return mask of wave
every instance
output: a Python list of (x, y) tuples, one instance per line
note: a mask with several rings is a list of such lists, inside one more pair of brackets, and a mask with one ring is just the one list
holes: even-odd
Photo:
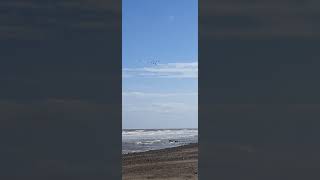
[(136, 142), (136, 144), (145, 145), (151, 145), (152, 144), (161, 142), (161, 140), (148, 140), (146, 141), (140, 141)]
[(122, 135), (122, 153), (135, 152), (141, 152), (150, 150), (155, 149), (160, 149), (178, 146), (198, 142), (198, 129), (151, 129), (143, 130), (139, 130), (123, 130)]
[(162, 136), (177, 136), (181, 135), (185, 137), (188, 136), (193, 136), (196, 134), (198, 134), (198, 130), (192, 129), (187, 129), (171, 130), (167, 129), (169, 130), (123, 130), (122, 132), (122, 136), (125, 137), (135, 136), (144, 137)]

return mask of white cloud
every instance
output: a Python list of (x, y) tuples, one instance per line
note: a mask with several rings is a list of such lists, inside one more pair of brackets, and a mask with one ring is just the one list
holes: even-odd
[(198, 111), (198, 92), (155, 92), (123, 91), (122, 106), (123, 123), (125, 127), (129, 124), (132, 126), (137, 127), (146, 126), (151, 128), (168, 127), (182, 127), (186, 126), (197, 127)]
[(166, 113), (178, 113), (185, 112), (196, 111), (197, 109), (197, 105), (195, 104), (191, 105), (191, 104), (182, 103), (178, 102), (170, 102), (166, 103), (155, 103), (151, 104), (151, 106), (153, 109), (153, 111), (156, 111)]
[(135, 104), (128, 104), (123, 107), (123, 110), (126, 112), (143, 112), (148, 113), (146, 112), (161, 113), (178, 113), (189, 112), (187, 113), (193, 112), (197, 112), (197, 104), (190, 104), (179, 102), (170, 102), (162, 103), (158, 102), (160, 103), (142, 104), (137, 105)]
[(198, 104), (197, 102), (198, 98), (198, 94), (196, 92), (184, 93), (162, 93), (130, 92), (123, 92), (123, 110), (126, 112), (143, 112), (166, 113), (174, 113), (172, 114), (181, 113), (186, 113), (197, 112), (197, 108)]
[(187, 96), (196, 96), (199, 94), (197, 93), (154, 93), (138, 92), (124, 92), (121, 94), (125, 97), (152, 97), (154, 98), (161, 97), (159, 98), (164, 97), (170, 97)]
[(197, 78), (198, 76), (198, 63), (196, 62), (193, 62), (189, 63), (174, 63), (160, 64), (153, 66), (137, 68), (124, 68), (123, 71), (123, 76), (124, 78), (135, 77), (144, 77), (165, 78)]

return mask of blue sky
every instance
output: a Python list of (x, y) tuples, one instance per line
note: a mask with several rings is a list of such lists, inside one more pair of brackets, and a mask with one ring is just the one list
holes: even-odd
[(198, 69), (198, 2), (195, 0), (122, 0), (123, 9), (122, 26), (122, 34), (123, 80), (123, 128), (178, 128), (197, 127), (198, 121), (197, 115)]

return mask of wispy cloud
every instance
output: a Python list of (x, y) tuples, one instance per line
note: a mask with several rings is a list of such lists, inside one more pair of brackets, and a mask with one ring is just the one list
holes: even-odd
[(184, 113), (189, 112), (187, 113), (193, 112), (197, 112), (197, 104), (191, 104), (179, 102), (158, 102), (157, 103), (145, 104), (147, 103), (139, 104), (139, 106), (135, 105), (137, 104), (128, 104), (123, 107), (123, 110), (126, 112), (144, 112), (163, 113)]
[(199, 94), (195, 93), (154, 93), (138, 92), (124, 92), (121, 94), (125, 97), (170, 97), (187, 96), (196, 96)]
[(180, 113), (184, 113), (197, 112), (197, 98), (198, 94), (195, 92), (182, 93), (173, 92), (175, 93), (143, 92), (127, 92), (122, 92), (124, 102), (123, 105), (123, 110), (126, 112), (142, 112), (165, 113), (174, 113), (172, 114)]
[(155, 103), (151, 104), (151, 108), (155, 111), (161, 112), (164, 113), (170, 113), (168, 112), (177, 113), (185, 112), (196, 111), (197, 109), (197, 108), (196, 104), (189, 104), (177, 102), (169, 102), (167, 103)]
[(124, 68), (123, 71), (123, 76), (124, 78), (135, 77), (143, 77), (164, 78), (197, 78), (198, 76), (198, 63), (196, 62), (193, 62), (189, 63), (175, 63), (159, 64), (154, 66), (137, 68)]

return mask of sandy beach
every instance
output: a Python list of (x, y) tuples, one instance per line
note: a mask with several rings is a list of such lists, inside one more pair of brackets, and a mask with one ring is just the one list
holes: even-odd
[(171, 180), (196, 180), (198, 176), (198, 166), (197, 168), (198, 160), (198, 144), (190, 144), (188, 145), (171, 148), (159, 150), (155, 150), (144, 152), (127, 154), (123, 155), (122, 160), (122, 170), (123, 180), (140, 180), (149, 179), (158, 180), (162, 179)]

